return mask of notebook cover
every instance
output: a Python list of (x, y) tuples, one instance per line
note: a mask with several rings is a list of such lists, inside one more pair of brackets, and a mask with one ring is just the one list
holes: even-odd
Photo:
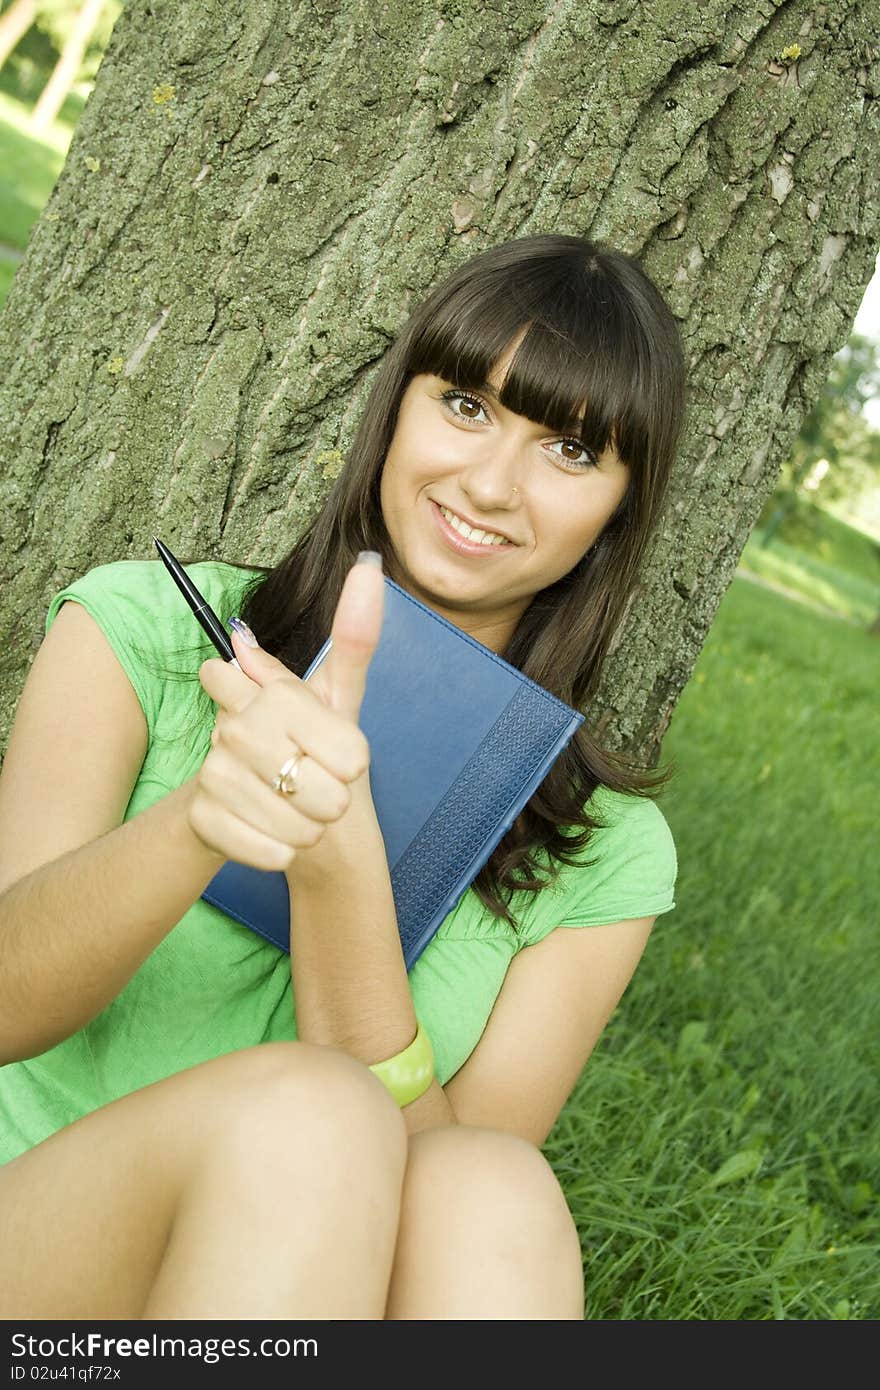
[[(583, 721), (583, 716), (385, 577), (383, 628), (368, 673), (359, 722), (371, 746), (370, 786), (385, 847), (406, 969), (410, 970), (446, 916), (451, 912)], [(207, 886), (201, 897), (287, 952), (289, 948), (290, 903), (286, 875), (227, 861)], [(307, 681), (333, 645), (328, 638), (304, 675)]]

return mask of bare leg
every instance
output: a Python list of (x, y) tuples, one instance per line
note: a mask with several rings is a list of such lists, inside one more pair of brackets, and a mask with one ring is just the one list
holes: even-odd
[(398, 1107), (365, 1066), (336, 1050), (299, 1043), (271, 1043), (229, 1054), (145, 1088), (93, 1112), (0, 1169), (0, 1319), (253, 1318), (383, 1318), (406, 1156), (406, 1130)]
[(385, 1316), (388, 1320), (582, 1320), (584, 1316), (584, 1280), (579, 1238), (561, 1189), (550, 1165), (536, 1147), (513, 1135), (471, 1126), (448, 1126), (421, 1131), (410, 1139), (398, 1238)]

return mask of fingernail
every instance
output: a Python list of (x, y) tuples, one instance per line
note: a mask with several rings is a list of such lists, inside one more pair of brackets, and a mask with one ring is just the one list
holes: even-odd
[(368, 550), (359, 552), (356, 563), (361, 564), (371, 564), (382, 568), (382, 557), (380, 553), (373, 551)]
[(249, 647), (256, 647), (259, 645), (255, 636), (247, 624), (237, 617), (231, 617), (229, 620), (229, 625), (242, 639)]

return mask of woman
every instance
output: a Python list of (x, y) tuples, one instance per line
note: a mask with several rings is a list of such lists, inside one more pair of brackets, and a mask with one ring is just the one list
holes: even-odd
[[(321, 511), (287, 558), (271, 570), (198, 562), (189, 572), (215, 611), (232, 624), (239, 668), (210, 657), (160, 561), (123, 561), (97, 567), (51, 601), (46, 638), (26, 679), (0, 785), (0, 1318), (583, 1318), (580, 1242), (559, 1185), (540, 1150), (637, 964), (656, 916), (674, 906), (675, 848), (650, 791), (662, 780), (624, 765), (581, 729), (407, 977), (357, 714), (381, 622), (382, 570), (354, 559), (370, 551), (401, 586), (574, 707), (592, 694), (661, 506), (683, 411), (683, 362), (675, 324), (656, 290), (631, 258), (572, 236), (519, 238), (467, 261), (417, 309), (381, 363), (346, 466)], [(199, 897), (227, 858), (287, 874), (292, 907), (290, 958)], [(398, 1104), (379, 1063), (407, 1052), (418, 1029), (433, 1045), (433, 1067), (415, 1099)], [(306, 686), (298, 679), (332, 627), (333, 651)]]

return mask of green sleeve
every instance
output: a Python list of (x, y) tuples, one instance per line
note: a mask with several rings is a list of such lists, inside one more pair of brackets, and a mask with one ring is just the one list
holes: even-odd
[(563, 865), (558, 881), (545, 893), (539, 895), (544, 901), (522, 944), (535, 944), (557, 926), (581, 927), (600, 925), (629, 919), (658, 916), (673, 909), (678, 859), (672, 835), (661, 808), (652, 800), (612, 793), (603, 788), (590, 805), (604, 821), (603, 827), (595, 831), (575, 866)]

